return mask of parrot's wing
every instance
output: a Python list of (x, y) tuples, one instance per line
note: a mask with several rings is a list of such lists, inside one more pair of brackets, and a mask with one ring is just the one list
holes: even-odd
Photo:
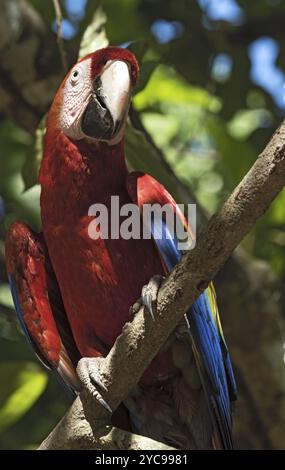
[[(190, 326), (190, 333), (197, 364), (208, 403), (214, 426), (218, 433), (223, 448), (232, 449), (232, 434), (231, 401), (236, 400), (236, 386), (229, 355), (221, 327), (214, 288), (212, 283), (198, 298), (186, 315), (187, 320)], [(182, 225), (188, 228), (190, 244), (194, 239), (190, 226), (180, 209), (165, 188), (149, 175), (135, 172), (128, 175), (127, 188), (133, 201), (138, 205), (141, 211), (144, 204), (157, 204), (161, 205), (168, 204)], [(167, 271), (171, 271), (180, 259), (182, 254), (179, 248), (179, 241), (173, 231), (173, 227), (169, 227), (165, 218), (163, 222), (161, 231), (161, 221), (153, 217), (150, 221), (150, 230)]]
[(23, 223), (14, 223), (9, 229), (6, 239), (6, 255), (8, 275), (13, 299), (18, 319), (22, 329), (25, 335), (35, 351), (38, 357), (45, 366), (56, 371), (68, 387), (75, 391), (80, 388), (75, 369), (77, 363), (80, 357), (73, 338), (65, 313), (59, 289), (48, 255), (42, 234), (36, 234)]

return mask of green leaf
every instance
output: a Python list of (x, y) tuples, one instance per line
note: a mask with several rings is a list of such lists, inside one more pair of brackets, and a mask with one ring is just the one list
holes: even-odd
[(125, 137), (126, 147), (126, 155), (129, 165), (132, 169), (150, 173), (152, 176), (160, 181), (178, 202), (182, 203), (191, 202), (189, 199), (189, 194), (182, 184), (178, 184), (173, 172), (167, 164), (162, 158), (159, 152), (155, 148), (147, 139), (144, 133), (134, 128), (128, 123), (126, 127)]
[(142, 121), (145, 127), (151, 134), (157, 146), (161, 148), (169, 144), (171, 140), (175, 137), (179, 129), (179, 122), (174, 115), (161, 114), (155, 113), (142, 113), (141, 115)]
[(148, 38), (138, 39), (140, 40), (131, 41), (127, 48), (135, 55), (137, 60), (139, 64), (141, 64), (143, 60), (146, 53), (151, 45), (152, 40), (149, 36)]
[(102, 7), (98, 7), (95, 12), (93, 18), (91, 22), (85, 31), (82, 38), (79, 51), (79, 59), (95, 51), (108, 45), (108, 40), (106, 34), (105, 26), (107, 19), (107, 17)]
[(138, 79), (136, 86), (134, 90), (134, 95), (138, 93), (143, 90), (146, 86), (152, 74), (160, 62), (156, 61), (146, 61), (144, 62), (143, 62), (140, 68), (140, 71)]
[(14, 306), (12, 297), (9, 285), (7, 284), (2, 284), (0, 287), (0, 304), (2, 304), (5, 306), (13, 308)]
[(136, 109), (141, 110), (151, 106), (157, 102), (165, 103), (198, 105), (213, 112), (219, 111), (221, 104), (218, 98), (212, 96), (205, 90), (201, 88), (190, 86), (182, 77), (177, 74), (173, 68), (161, 65), (160, 64), (152, 75), (146, 87), (142, 92), (137, 94), (134, 99), (134, 102)]
[(240, 140), (247, 140), (252, 133), (263, 125), (263, 123), (271, 124), (272, 118), (270, 112), (264, 109), (256, 109), (250, 110), (244, 109), (238, 111), (231, 120), (228, 125), (229, 134), (233, 137)]
[(0, 364), (1, 387), (0, 390), (0, 432), (2, 432), (20, 419), (33, 405), (43, 392), (47, 384), (47, 374), (34, 364), (29, 362), (8, 362)]
[(284, 209), (285, 203), (285, 189), (283, 189), (271, 204), (270, 210), (267, 216), (271, 224), (273, 223), (277, 225), (284, 225), (285, 221)]

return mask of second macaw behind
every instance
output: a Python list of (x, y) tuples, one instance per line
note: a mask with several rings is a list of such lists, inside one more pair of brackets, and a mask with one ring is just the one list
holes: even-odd
[[(88, 229), (95, 216), (88, 215), (90, 206), (95, 203), (103, 204), (110, 210), (112, 196), (119, 196), (120, 207), (127, 203), (135, 202), (141, 210), (145, 203), (170, 204), (177, 216), (182, 217), (174, 201), (164, 188), (149, 175), (128, 172), (125, 161), (124, 146), (124, 132), (132, 90), (136, 82), (138, 71), (137, 61), (132, 53), (122, 48), (108, 47), (82, 58), (67, 74), (56, 95), (49, 113), (44, 144), (44, 154), (40, 172), (42, 234), (36, 234), (21, 222), (12, 225), (7, 236), (6, 249), (7, 267), (17, 313), (23, 329), (42, 361), (60, 374), (64, 381), (75, 390), (81, 389), (75, 367), (81, 357), (101, 357), (107, 354), (129, 317), (129, 309), (140, 296), (142, 288), (155, 275), (166, 275), (181, 258), (176, 239), (167, 237), (169, 229), (165, 221), (162, 239), (155, 239), (156, 220), (152, 220), (150, 227), (153, 239), (116, 239), (90, 238)], [(213, 286), (209, 286), (187, 313), (142, 377), (135, 391), (122, 406), (118, 419), (122, 426), (178, 448), (187, 449), (232, 449), (232, 429), (231, 402), (235, 399), (236, 389), (229, 356), (221, 328)]]

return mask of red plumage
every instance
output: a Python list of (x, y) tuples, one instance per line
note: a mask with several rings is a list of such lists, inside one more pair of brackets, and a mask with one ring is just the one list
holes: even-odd
[[(123, 142), (111, 147), (104, 143), (93, 145), (82, 143), (72, 143), (60, 132), (55, 139), (48, 128), (46, 139), (46, 148), (53, 150), (45, 153), (41, 173), (40, 182), (42, 187), (41, 208), (43, 231), (51, 259), (61, 291), (67, 315), (78, 347), (83, 357), (105, 355), (114, 342), (126, 321), (130, 319), (129, 308), (140, 296), (142, 286), (147, 283), (152, 275), (165, 273), (153, 240), (102, 240), (92, 240), (88, 233), (88, 227), (93, 218), (88, 215), (88, 208), (96, 202), (104, 204), (110, 210), (111, 196), (115, 195), (119, 196), (120, 206), (132, 202), (126, 188), (127, 172), (124, 159)], [(159, 364), (159, 374), (163, 373)]]
[[(24, 320), (32, 337), (38, 338), (38, 343), (42, 354), (46, 356), (51, 365), (56, 366), (60, 352), (60, 341), (55, 321), (46, 294), (45, 287), (47, 284), (47, 273), (43, 261), (45, 255), (41, 248), (39, 235), (34, 238), (30, 237), (24, 224), (13, 225), (7, 238), (14, 241), (6, 245), (7, 268), (9, 273), (16, 273), (16, 279), (20, 295), (20, 301), (24, 311)], [(45, 316), (41, 317), (38, 313), (39, 308), (45, 310)]]

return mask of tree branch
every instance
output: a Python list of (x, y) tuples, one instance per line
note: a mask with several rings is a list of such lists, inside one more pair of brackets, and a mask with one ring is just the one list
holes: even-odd
[(59, 0), (53, 0), (54, 7), (56, 16), (57, 30), (57, 41), (63, 69), (63, 70), (66, 74), (68, 70), (68, 68), (66, 53), (64, 43), (62, 36), (62, 13), (60, 4)]
[(77, 398), (70, 409), (48, 437), (45, 439), (38, 450), (61, 450), (65, 449), (74, 450), (78, 449), (83, 450), (126, 450), (130, 449), (135, 450), (173, 450), (173, 448), (143, 436), (139, 436), (110, 426), (103, 427), (97, 426), (96, 430), (92, 429), (84, 414), (80, 398)]
[[(203, 291), (214, 277), (235, 248), (254, 225), (258, 218), (262, 216), (272, 201), (284, 186), (285, 182), (285, 121), (275, 133), (270, 142), (250, 170), (225, 203), (219, 213), (213, 216), (201, 234), (194, 250), (187, 252), (165, 281), (159, 291), (156, 323), (141, 309), (132, 322), (126, 324), (107, 357), (103, 360), (100, 369), (101, 379), (108, 392), (108, 402), (113, 410), (126, 398), (137, 383), (143, 373), (189, 307)], [(83, 392), (81, 396), (85, 413), (93, 430), (105, 417), (106, 410), (94, 402)], [(51, 448), (61, 429), (60, 423), (56, 430), (49, 437), (45, 448)], [(70, 429), (71, 434), (77, 427), (78, 416), (71, 410), (68, 416), (72, 425)], [(79, 399), (75, 409), (80, 409)]]

